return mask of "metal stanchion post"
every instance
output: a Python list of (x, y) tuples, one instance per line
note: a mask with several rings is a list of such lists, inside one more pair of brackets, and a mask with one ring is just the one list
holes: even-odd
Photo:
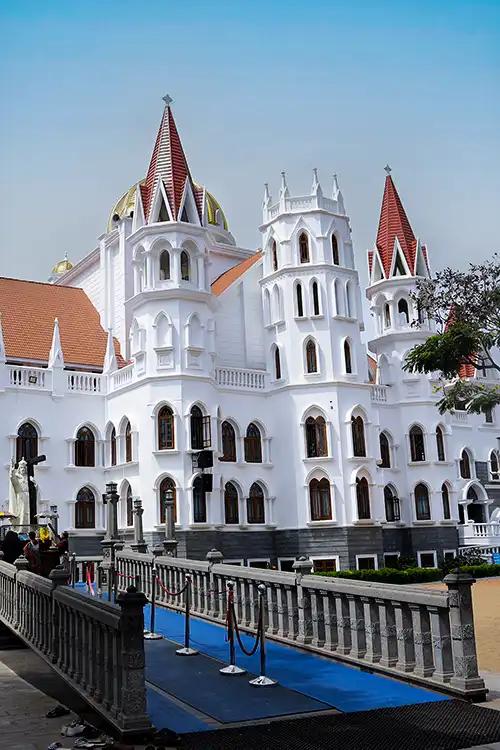
[(140, 574), (136, 574), (135, 577), (135, 586), (138, 592), (140, 592), (141, 588), (141, 578)]
[(233, 613), (234, 591), (234, 581), (227, 581), (227, 616), (228, 638), (230, 653), (230, 664), (219, 670), (221, 674), (230, 675), (240, 675), (246, 673), (246, 670), (240, 667), (235, 664), (235, 655), (234, 632)]
[(277, 684), (277, 681), (266, 676), (266, 664), (265, 641), (265, 629), (264, 606), (264, 599), (266, 592), (266, 588), (264, 584), (260, 584), (258, 587), (259, 595), (259, 618), (260, 640), (260, 675), (257, 677), (249, 681), (249, 684), (256, 686), (272, 686)]
[(102, 598), (102, 571), (101, 564), (97, 562), (96, 575), (96, 581), (97, 595)]
[(184, 647), (176, 650), (176, 655), (185, 655), (189, 656), (199, 654), (197, 650), (190, 647), (190, 614), (191, 592), (191, 576), (186, 574), (185, 603), (185, 630)]
[(76, 562), (76, 554), (74, 551), (71, 555), (71, 582), (72, 588), (75, 588), (76, 578), (77, 565)]
[(151, 599), (150, 622), (150, 629), (144, 632), (144, 639), (151, 640), (158, 640), (162, 638), (162, 636), (154, 631), (155, 623), (155, 615), (157, 579), (157, 569), (153, 564), (152, 568), (151, 589)]

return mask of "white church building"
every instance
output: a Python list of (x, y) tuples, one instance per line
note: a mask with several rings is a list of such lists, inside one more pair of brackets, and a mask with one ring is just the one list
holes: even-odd
[[(0, 464), (3, 468), (0, 505), (9, 509), (11, 463), (45, 454), (46, 460), (36, 465), (31, 514), (57, 506), (60, 528), (69, 530), (73, 550), (95, 554), (104, 533), (105, 511), (101, 498), (107, 482), (118, 483), (120, 534), (132, 540), (132, 500), (141, 498), (146, 540), (153, 545), (164, 537), (164, 498), (168, 489), (174, 492), (179, 556), (201, 558), (215, 546), (229, 562), (289, 569), (297, 555), (309, 555), (318, 570), (381, 567), (399, 556), (417, 558), (420, 565), (433, 566), (465, 544), (500, 545), (499, 411), (476, 416), (460, 411), (440, 416), (434, 379), (402, 370), (406, 352), (430, 334), (430, 323), (419, 322), (411, 296), (418, 278), (429, 276), (430, 252), (413, 232), (390, 173), (386, 178), (376, 242), (368, 254), (370, 281), (366, 293), (376, 325), (376, 338), (363, 344), (362, 298), (348, 218), (337, 180), (324, 193), (314, 169), (311, 189), (296, 197), (290, 193), (284, 172), (277, 197), (265, 187), (260, 251), (238, 247), (216, 197), (191, 177), (168, 97), (146, 176), (126, 191), (111, 211), (108, 227), (95, 248), (73, 266), (67, 258), (55, 267), (49, 284), (0, 277)], [(200, 473), (197, 463), (200, 450), (210, 451), (214, 466)], [(463, 377), (478, 376), (468, 367)]]

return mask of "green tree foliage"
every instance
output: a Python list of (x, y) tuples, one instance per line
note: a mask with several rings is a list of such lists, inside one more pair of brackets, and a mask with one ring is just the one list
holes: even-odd
[(437, 404), (441, 413), (461, 407), (472, 413), (482, 413), (500, 403), (500, 385), (459, 378), (459, 372), (464, 365), (470, 365), (489, 381), (495, 373), (500, 374), (500, 267), (500, 257), (496, 253), (491, 261), (481, 264), (470, 264), (468, 271), (464, 272), (447, 268), (431, 279), (422, 279), (417, 282), (417, 291), (413, 296), (419, 310), (421, 319), (427, 318), (435, 322), (437, 331), (423, 343), (413, 348), (407, 356), (404, 369), (410, 372), (429, 373), (441, 373), (443, 396)]

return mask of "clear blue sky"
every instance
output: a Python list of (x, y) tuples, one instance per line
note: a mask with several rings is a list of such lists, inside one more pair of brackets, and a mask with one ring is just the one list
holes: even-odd
[(146, 171), (166, 91), (174, 98), (174, 111), (194, 178), (207, 185), (221, 201), (239, 244), (257, 248), (263, 183), (268, 180), (276, 196), (280, 169), (286, 169), (292, 194), (309, 191), (312, 167), (317, 167), (325, 190), (336, 170), (352, 222), (358, 268), (366, 282), (366, 250), (374, 241), (386, 165), (388, 161), (415, 232), (429, 244), (433, 269), (486, 257), (499, 248), (498, 225), (500, 199), (500, 2), (328, 1), (189, 2), (110, 0), (0, 0), (0, 80), (2, 111), (0, 122), (0, 274), (44, 280), (66, 250), (74, 261), (93, 248), (116, 198)]

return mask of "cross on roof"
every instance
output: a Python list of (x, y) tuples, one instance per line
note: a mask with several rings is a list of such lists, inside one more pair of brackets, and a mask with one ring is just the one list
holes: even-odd
[(384, 166), (384, 170), (388, 176), (391, 172), (392, 171), (390, 166), (387, 163), (385, 167)]
[(167, 93), (163, 98), (162, 96), (163, 101), (164, 101), (166, 106), (169, 106), (173, 101), (173, 100)]

